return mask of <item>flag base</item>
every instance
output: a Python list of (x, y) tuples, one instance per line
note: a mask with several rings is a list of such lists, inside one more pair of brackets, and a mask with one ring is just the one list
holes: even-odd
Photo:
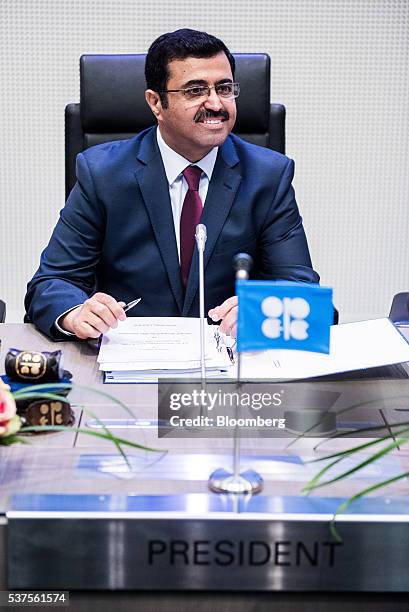
[(208, 485), (211, 491), (218, 493), (243, 494), (257, 494), (262, 490), (264, 482), (261, 476), (255, 471), (250, 469), (238, 475), (236, 475), (222, 468), (219, 468), (212, 473), (209, 478)]

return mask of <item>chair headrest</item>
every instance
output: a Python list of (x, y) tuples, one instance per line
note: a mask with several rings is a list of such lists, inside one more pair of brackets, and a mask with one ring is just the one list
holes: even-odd
[[(137, 133), (154, 123), (154, 118), (145, 100), (144, 93), (146, 88), (144, 72), (146, 54), (135, 54), (133, 55), (83, 55), (80, 60), (80, 96), (82, 129), (87, 133), (128, 132)], [(236, 65), (235, 80), (239, 82), (241, 87), (240, 95), (237, 100), (238, 114), (235, 131), (242, 133), (263, 133), (268, 132), (270, 96), (270, 57), (266, 54), (234, 54)]]

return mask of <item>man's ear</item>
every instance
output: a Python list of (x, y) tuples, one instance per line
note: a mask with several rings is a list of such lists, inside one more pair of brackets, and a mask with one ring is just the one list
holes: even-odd
[(145, 98), (151, 110), (157, 119), (158, 119), (162, 111), (162, 105), (161, 100), (159, 94), (151, 89), (147, 89), (145, 92)]

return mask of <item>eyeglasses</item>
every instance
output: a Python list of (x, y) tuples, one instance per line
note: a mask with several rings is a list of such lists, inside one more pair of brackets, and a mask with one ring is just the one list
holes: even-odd
[(198, 100), (202, 98), (209, 97), (212, 89), (214, 89), (216, 93), (220, 98), (227, 99), (238, 98), (240, 91), (240, 87), (239, 83), (229, 82), (224, 83), (220, 83), (214, 86), (198, 85), (182, 89), (166, 90), (161, 91), (158, 93), (171, 93), (182, 92), (184, 96), (187, 100)]

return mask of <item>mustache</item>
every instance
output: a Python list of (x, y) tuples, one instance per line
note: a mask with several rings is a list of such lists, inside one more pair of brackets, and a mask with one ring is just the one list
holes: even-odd
[(229, 120), (229, 114), (226, 110), (222, 109), (218, 111), (214, 111), (210, 109), (201, 108), (196, 114), (194, 118), (194, 122), (198, 122), (204, 120), (212, 118), (221, 118), (225, 120)]

